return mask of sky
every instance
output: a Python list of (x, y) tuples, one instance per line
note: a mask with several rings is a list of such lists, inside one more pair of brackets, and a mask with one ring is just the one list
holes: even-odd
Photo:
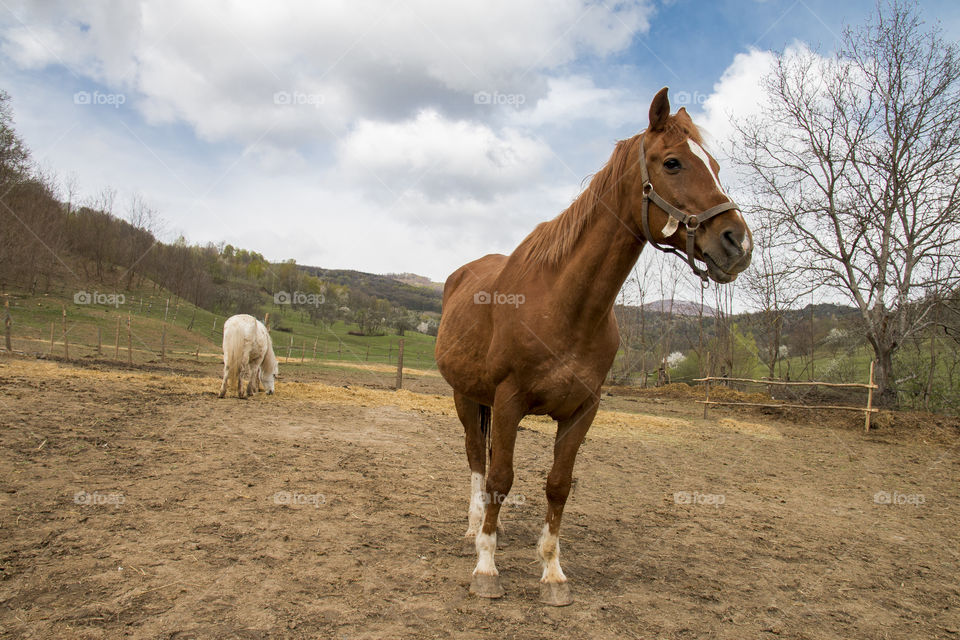
[[(77, 201), (93, 201), (104, 188), (117, 189), (113, 213), (126, 218), (132, 196), (140, 195), (163, 221), (163, 240), (183, 235), (192, 243), (224, 242), (263, 253), (270, 260), (378, 273), (415, 272), (440, 282), (460, 265), (488, 253), (510, 253), (535, 225), (563, 211), (608, 158), (616, 142), (644, 130), (652, 95), (667, 85), (673, 111), (684, 105), (707, 135), (716, 156), (733, 134), (731, 119), (754, 113), (761, 100), (760, 82), (777, 51), (804, 46), (827, 55), (837, 48), (844, 25), (861, 25), (874, 9), (874, 0), (652, 0), (591, 2), (564, 0), (441, 2), (427, 0), (259, 2), (0, 0), (0, 87), (10, 94), (17, 128), (39, 166), (65, 184), (77, 184)], [(927, 22), (940, 21), (946, 37), (960, 40), (960, 2), (931, 0), (920, 3)], [(737, 200), (737, 184), (729, 183), (726, 190)]]

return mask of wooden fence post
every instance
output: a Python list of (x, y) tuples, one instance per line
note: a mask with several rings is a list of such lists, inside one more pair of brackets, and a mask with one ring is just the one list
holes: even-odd
[(315, 342), (313, 348), (313, 354), (312, 359), (316, 361), (317, 348), (319, 337), (316, 337)]
[(197, 344), (195, 357), (197, 362), (199, 362), (199, 354), (200, 346), (199, 341)]
[(291, 336), (290, 341), (288, 346), (288, 350), (286, 358), (286, 362), (289, 362), (290, 360), (292, 350), (293, 342), (293, 336)]
[(102, 355), (102, 329), (98, 324), (97, 329), (97, 352), (96, 352), (98, 356)]
[(211, 336), (212, 340), (215, 337), (216, 331), (217, 318), (218, 317), (214, 316), (213, 321), (213, 326), (211, 332)]
[(270, 317), (270, 313), (268, 312), (267, 312), (264, 317), (263, 323), (265, 327), (269, 330), (270, 326), (269, 321)]
[(5, 302), (5, 316), (4, 320), (5, 330), (5, 347), (8, 352), (12, 352), (12, 342), (11, 338), (12, 324), (12, 320), (9, 308), (9, 302), (8, 298)]
[(128, 311), (127, 327), (128, 347), (128, 363), (132, 365), (132, 327), (131, 316)]
[(50, 333), (50, 344), (49, 353), (52, 355), (53, 350), (54, 346), (54, 328), (55, 324), (52, 320), (51, 322)]
[(397, 371), (396, 384), (395, 388), (399, 391), (402, 387), (403, 365), (404, 339), (400, 337), (398, 347), (398, 356)]
[(67, 334), (67, 315), (65, 305), (62, 309), (62, 325), (63, 333), (64, 355), (66, 359), (70, 359), (69, 352), (69, 348)]
[(301, 354), (300, 363), (304, 363), (305, 351), (306, 347), (305, 346), (305, 339), (302, 343)]
[(166, 323), (163, 323), (162, 327), (161, 344), (161, 362), (165, 362), (165, 356), (166, 334), (166, 329), (167, 331)]
[(710, 383), (709, 376), (710, 378), (709, 367), (710, 354), (711, 353), (707, 352), (706, 357), (706, 372), (703, 376), (708, 379), (705, 382), (705, 392), (706, 394), (704, 408), (704, 419), (708, 418), (709, 399), (710, 387)]
[(869, 432), (871, 419), (873, 395), (874, 375), (874, 369), (875, 361), (872, 360), (870, 364), (869, 380), (869, 384), (867, 400), (867, 405), (865, 419), (865, 432)]
[(365, 361), (369, 361), (370, 348), (369, 344), (366, 349), (365, 360)]
[(115, 359), (119, 358), (120, 331), (121, 329), (121, 318), (119, 315), (117, 318), (116, 336), (115, 347)]

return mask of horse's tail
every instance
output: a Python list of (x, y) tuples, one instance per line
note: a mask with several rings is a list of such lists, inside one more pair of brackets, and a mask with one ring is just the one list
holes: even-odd
[(479, 404), (479, 418), (481, 434), (484, 438), (487, 457), (487, 463), (484, 468), (488, 468), (492, 457), (491, 423), (492, 419), (492, 410), (489, 405)]
[(232, 323), (224, 332), (223, 341), (223, 346), (224, 356), (228, 371), (228, 380), (233, 379), (239, 383), (239, 379), (240, 371), (244, 354), (244, 342), (242, 331), (237, 330)]

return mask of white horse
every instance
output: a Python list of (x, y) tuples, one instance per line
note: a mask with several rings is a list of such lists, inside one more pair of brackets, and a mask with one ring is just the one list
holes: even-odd
[(245, 314), (238, 314), (229, 318), (223, 325), (224, 372), (219, 397), (223, 398), (226, 394), (229, 378), (236, 378), (238, 397), (242, 399), (259, 391), (261, 382), (268, 395), (274, 393), (274, 380), (278, 375), (278, 361), (274, 353), (269, 332), (263, 323), (252, 316)]

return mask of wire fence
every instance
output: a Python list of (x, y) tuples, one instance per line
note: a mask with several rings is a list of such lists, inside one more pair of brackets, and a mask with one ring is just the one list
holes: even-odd
[[(199, 363), (222, 363), (222, 326), (225, 318), (214, 316), (205, 318), (210, 330), (199, 328), (195, 315), (187, 319), (169, 313), (167, 322), (151, 316), (149, 306), (138, 314), (132, 310), (104, 312), (98, 322), (82, 321), (73, 318), (64, 305), (58, 319), (24, 324), (16, 322), (7, 299), (4, 311), (4, 350), (26, 354), (62, 357), (68, 359), (106, 359), (135, 364), (190, 360)], [(374, 337), (379, 343), (366, 345), (346, 342), (329, 328), (323, 336), (302, 336), (271, 330), (274, 352), (281, 364), (306, 365), (338, 364), (355, 366), (374, 365), (397, 365), (400, 358), (401, 342), (407, 342), (403, 355), (404, 366), (413, 369), (435, 369), (432, 349), (425, 345), (414, 345), (400, 337), (386, 340), (382, 337)]]

